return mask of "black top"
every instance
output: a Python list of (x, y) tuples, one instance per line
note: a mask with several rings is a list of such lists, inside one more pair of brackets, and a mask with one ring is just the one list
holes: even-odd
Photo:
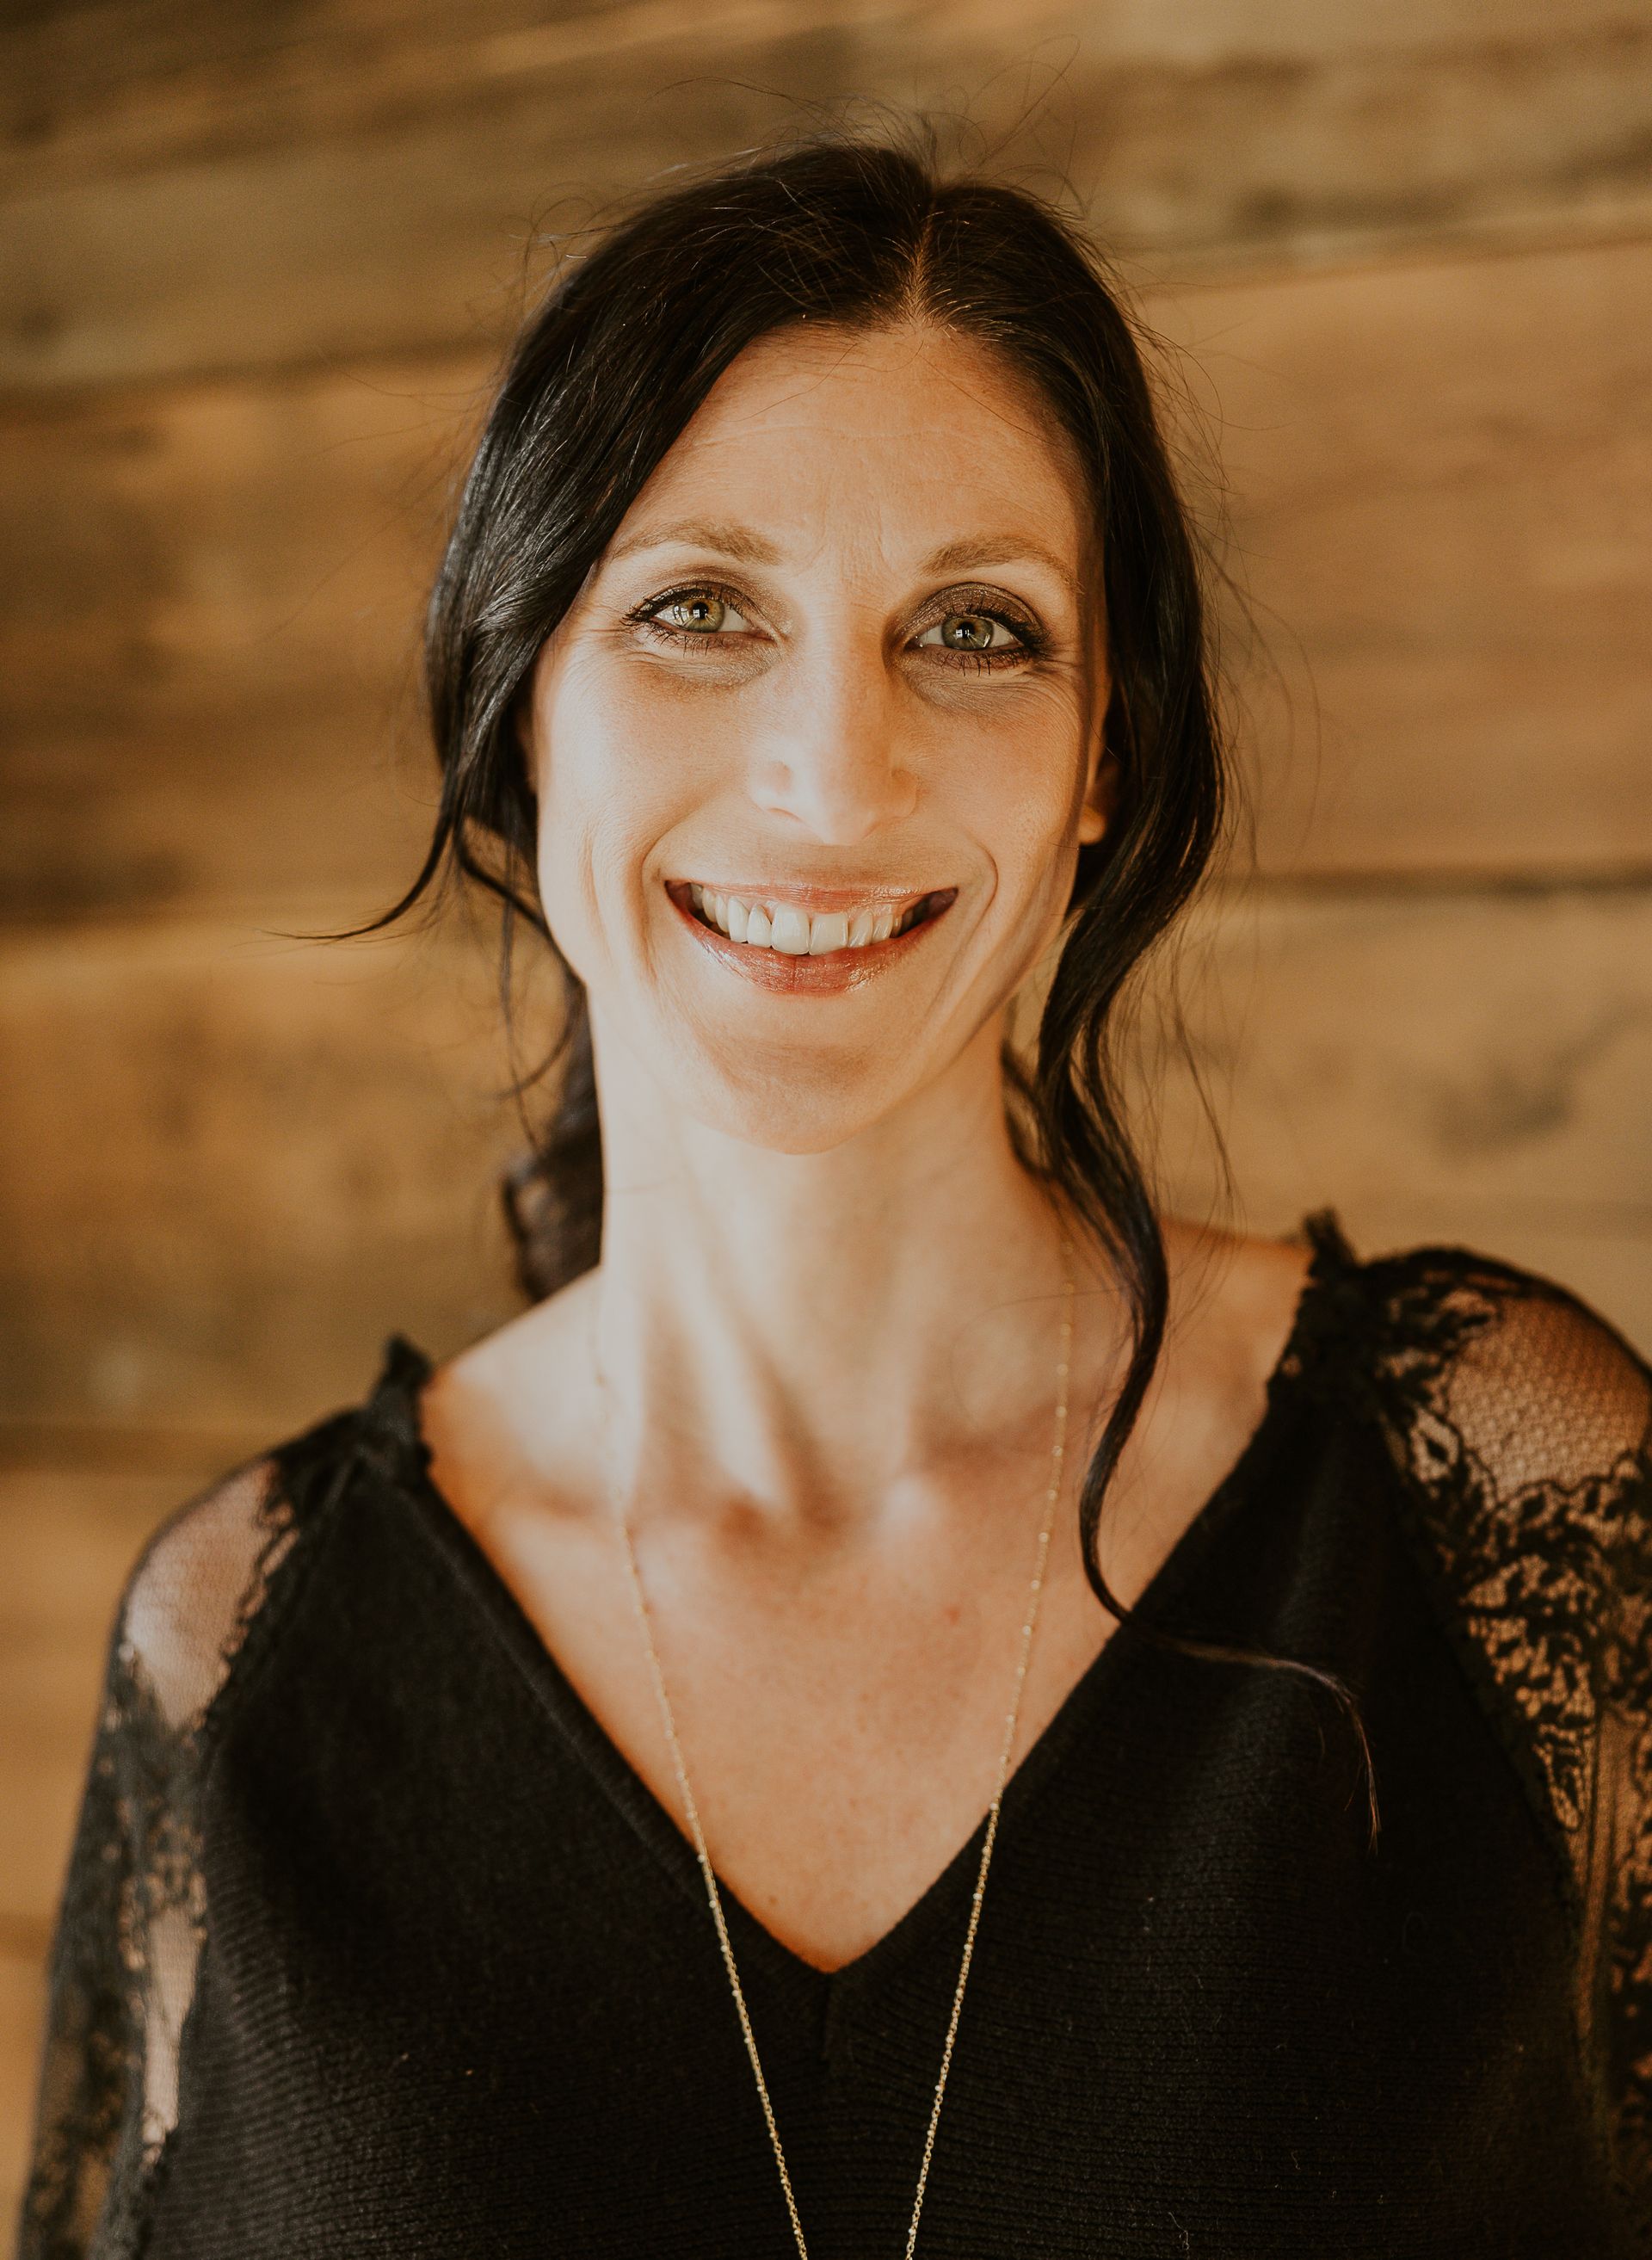
[[(1531, 2256), (1644, 2253), (1652, 2189), (1652, 1644), (1648, 1641), (1652, 1374), (1612, 1330), (1563, 1291), (1480, 1256), (1434, 1248), (1362, 1265), (1321, 1218), (1313, 1266), (1258, 1430), (1148, 1591), (1155, 1624), (1327, 1666), (1359, 1693), (1383, 1821), (1375, 1851), (1355, 1744), (1334, 1700), (1299, 1674), (1172, 1653), (1126, 1630), (1106, 1644), (1010, 1781), (918, 2246), (932, 2257)], [(794, 2247), (692, 1850), (574, 1691), (496, 1570), (430, 1481), (417, 1410), (430, 1361), (397, 1334), (371, 1395), (235, 1474), (171, 1519), (140, 1556), (125, 1591), (59, 1928), (24, 2259), (146, 2251), (154, 2260), (498, 2260), (512, 2255), (783, 2259)], [(728, 1919), (813, 2260), (899, 2260), (979, 1850), (979, 1832), (886, 1937), (836, 1975), (816, 1972), (727, 1894)]]

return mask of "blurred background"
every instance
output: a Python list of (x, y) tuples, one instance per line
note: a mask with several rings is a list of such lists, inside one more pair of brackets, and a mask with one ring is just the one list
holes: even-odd
[[(281, 938), (374, 915), (416, 869), (434, 799), (414, 672), (421, 595), (499, 347), (559, 244), (640, 183), (798, 123), (797, 104), (869, 97), (965, 117), (1011, 178), (1076, 199), (1140, 294), (1200, 511), (1259, 627), (1226, 633), (1255, 819), (1248, 879), (1211, 896), (1188, 955), (1193, 1043), (1229, 1139), (1241, 1219), (1272, 1230), (1331, 1200), (1359, 1247), (1462, 1241), (1562, 1278), (1652, 1348), (1652, 804), (1645, 754), (1652, 703), (1652, 6), (1641, 0), (12, 0), (0, 34), (0, 2217), (12, 2217), (32, 2103), (42, 1970), (118, 1584), (147, 1531), (202, 1481), (365, 1389), (391, 1327), (443, 1355), (516, 1309), (493, 1185), (516, 1138), (483, 928), (327, 946)], [(1171, 1193), (1204, 1205), (1212, 1166), (1184, 1069), (1153, 1077)]]

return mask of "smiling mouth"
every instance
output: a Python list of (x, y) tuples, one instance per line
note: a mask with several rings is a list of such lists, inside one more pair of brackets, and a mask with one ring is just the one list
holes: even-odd
[(694, 920), (726, 941), (755, 951), (797, 958), (819, 957), (874, 949), (939, 915), (956, 898), (956, 887), (934, 890), (905, 899), (882, 903), (863, 901), (836, 909), (811, 909), (795, 902), (755, 892), (742, 894), (716, 890), (696, 881), (669, 882), (668, 892)]

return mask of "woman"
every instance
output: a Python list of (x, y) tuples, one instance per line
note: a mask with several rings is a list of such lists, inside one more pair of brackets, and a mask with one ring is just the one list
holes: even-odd
[[(1362, 1264), (1327, 1217), (1291, 1243), (1211, 1239), (1155, 1213), (1112, 1100), (1107, 1027), (1119, 987), (1186, 903), (1218, 837), (1221, 780), (1192, 554), (1131, 334), (1094, 256), (1040, 205), (882, 145), (828, 138), (661, 197), (570, 270), (518, 342), (476, 457), (432, 604), (428, 662), (444, 790), (436, 840), (404, 911), (450, 857), (548, 926), (573, 1000), (559, 1116), (513, 1198), (532, 1306), (442, 1366), (395, 1335), (369, 1396), (237, 1472), (164, 1527), (131, 1576), (60, 1927), (25, 2256), (396, 2254), (1540, 2255), (1630, 2252), (1652, 2212), (1646, 1367), (1571, 1296), (1496, 1262), (1446, 1248)], [(1030, 1079), (1004, 1053), (1009, 1001), (1058, 952)]]

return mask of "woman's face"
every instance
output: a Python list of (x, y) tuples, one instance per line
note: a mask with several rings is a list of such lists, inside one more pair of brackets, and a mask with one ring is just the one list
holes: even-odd
[(1079, 841), (1099, 836), (1110, 774), (1098, 744), (1106, 697), (1085, 487), (1076, 454), (1030, 387), (991, 351), (925, 327), (868, 333), (787, 331), (752, 347), (730, 368), (647, 483), (535, 668), (527, 743), (540, 805), (539, 879), (550, 930), (588, 990), (599, 1050), (621, 1041), (672, 1105), (747, 1141), (784, 1152), (825, 1151), (883, 1117), (984, 1042), (995, 1060), (1005, 1005), (1061, 927)]

